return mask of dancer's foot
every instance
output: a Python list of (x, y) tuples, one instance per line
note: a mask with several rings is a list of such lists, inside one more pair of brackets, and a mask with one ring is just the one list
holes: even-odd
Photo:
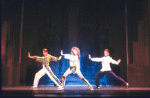
[(97, 85), (96, 87), (95, 85), (94, 89), (98, 89)]
[(130, 87), (129, 86), (128, 82), (127, 84), (126, 82), (126, 88)]
[(60, 87), (59, 85), (58, 90), (63, 90), (65, 88), (61, 86)]
[(62, 88), (63, 87), (65, 86), (61, 84)]
[(30, 88), (37, 88), (37, 86), (33, 86)]
[(92, 91), (93, 90), (94, 90), (92, 86), (90, 87)]

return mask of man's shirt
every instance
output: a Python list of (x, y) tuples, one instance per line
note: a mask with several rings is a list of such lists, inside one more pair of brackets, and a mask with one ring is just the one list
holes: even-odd
[(51, 56), (49, 53), (46, 57), (42, 56), (43, 57), (37, 56), (35, 56), (37, 62), (43, 63), (42, 64), (42, 65), (45, 64), (43, 65), (49, 66), (50, 61), (57, 61), (59, 59), (57, 57)]
[(99, 71), (111, 71), (110, 63), (115, 64), (119, 64), (109, 56), (105, 57), (106, 56), (99, 58), (91, 58), (92, 61), (101, 62), (102, 62), (102, 69)]

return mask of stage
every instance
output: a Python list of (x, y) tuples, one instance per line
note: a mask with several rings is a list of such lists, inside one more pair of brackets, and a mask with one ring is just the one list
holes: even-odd
[(82, 86), (77, 87), (71, 86), (67, 86), (62, 90), (58, 90), (57, 87), (53, 86), (40, 86), (37, 88), (31, 88), (31, 86), (3, 86), (2, 89), (2, 96), (5, 97), (118, 97), (123, 96), (128, 97), (145, 97), (150, 96), (150, 87), (131, 87), (127, 88), (123, 87), (101, 87), (97, 89), (91, 90), (90, 89), (88, 86), (80, 87)]

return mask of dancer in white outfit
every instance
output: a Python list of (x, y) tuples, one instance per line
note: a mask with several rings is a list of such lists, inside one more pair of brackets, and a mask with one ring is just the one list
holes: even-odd
[(71, 51), (71, 55), (69, 54), (63, 54), (63, 52), (61, 49), (61, 55), (65, 57), (64, 58), (71, 60), (69, 62), (69, 67), (62, 77), (62, 86), (66, 85), (65, 84), (66, 77), (72, 73), (75, 74), (77, 74), (79, 77), (80, 78), (91, 88), (92, 91), (93, 89), (93, 88), (90, 84), (85, 78), (82, 74), (80, 70), (80, 52), (79, 48), (75, 47), (72, 47)]
[(119, 64), (121, 61), (121, 59), (120, 59), (117, 61), (113, 60), (109, 55), (109, 49), (105, 49), (104, 52), (104, 57), (98, 58), (91, 58), (91, 55), (89, 55), (89, 59), (93, 61), (100, 62), (102, 62), (102, 69), (98, 72), (95, 74), (95, 81), (96, 85), (95, 88), (96, 90), (99, 86), (99, 79), (106, 74), (110, 76), (111, 77), (123, 82), (125, 85), (126, 83), (126, 88), (128, 88), (129, 84), (123, 80), (123, 79), (116, 75), (115, 74), (115, 73), (111, 71), (110, 63), (114, 64), (119, 65)]

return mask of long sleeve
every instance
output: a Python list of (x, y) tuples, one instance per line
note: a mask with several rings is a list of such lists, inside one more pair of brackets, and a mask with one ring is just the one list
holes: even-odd
[(102, 58), (91, 58), (92, 61), (101, 62), (102, 60)]
[(78, 57), (79, 56), (74, 56), (69, 54), (65, 54), (64, 57), (65, 59), (74, 60), (79, 60)]
[(43, 63), (44, 59), (44, 57), (42, 57), (36, 56), (35, 58), (37, 62), (39, 62)]
[(57, 57), (53, 56), (50, 55), (50, 61), (57, 61), (59, 59)]
[(112, 58), (111, 63), (114, 64), (118, 65), (118, 62), (113, 59)]
[(79, 56), (74, 56), (69, 54), (65, 54), (64, 57), (65, 59), (69, 59), (70, 60), (69, 65), (70, 66), (76, 66), (80, 71), (80, 61), (78, 57)]
[(28, 58), (33, 59), (35, 59), (39, 57), (40, 56), (31, 56)]

